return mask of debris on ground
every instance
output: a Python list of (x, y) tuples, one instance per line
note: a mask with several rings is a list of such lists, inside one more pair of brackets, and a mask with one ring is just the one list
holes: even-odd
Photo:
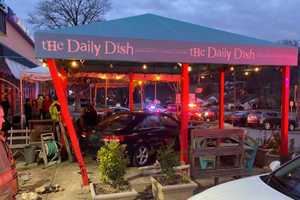
[(46, 184), (42, 186), (35, 189), (35, 192), (39, 194), (43, 194), (55, 192), (64, 191), (64, 190), (60, 185), (56, 184), (54, 185), (50, 184)]
[(37, 193), (33, 192), (25, 192), (21, 194), (21, 199), (24, 200), (40, 200), (41, 198)]

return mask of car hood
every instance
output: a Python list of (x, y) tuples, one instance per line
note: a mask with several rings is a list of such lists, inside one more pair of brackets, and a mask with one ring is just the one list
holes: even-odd
[(279, 192), (266, 184), (261, 180), (260, 176), (252, 176), (254, 177), (245, 178), (218, 185), (202, 192), (196, 195), (189, 199), (190, 200), (247, 200), (275, 200), (273, 199), (280, 200), (291, 200), (291, 198)]

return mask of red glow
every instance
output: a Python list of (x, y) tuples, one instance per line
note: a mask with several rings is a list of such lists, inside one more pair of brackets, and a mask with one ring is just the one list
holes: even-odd
[(121, 143), (122, 142), (124, 141), (124, 136), (118, 135), (114, 135), (112, 136), (105, 136), (103, 140), (106, 142), (112, 142), (112, 141)]

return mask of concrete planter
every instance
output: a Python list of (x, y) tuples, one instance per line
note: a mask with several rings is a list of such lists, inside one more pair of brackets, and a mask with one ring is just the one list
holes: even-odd
[(90, 188), (92, 199), (93, 200), (133, 200), (137, 197), (138, 193), (133, 189), (130, 191), (117, 193), (105, 194), (96, 194), (95, 189), (94, 183), (92, 183), (90, 184)]
[(192, 181), (190, 181), (190, 183), (181, 184), (173, 185), (169, 185), (163, 186), (159, 183), (155, 177), (151, 177), (152, 187), (152, 192), (155, 200), (185, 200), (192, 196), (193, 194), (194, 189), (197, 187), (197, 184)]

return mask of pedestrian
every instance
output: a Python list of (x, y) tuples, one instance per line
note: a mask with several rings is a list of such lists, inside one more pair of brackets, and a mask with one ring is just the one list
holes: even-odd
[(60, 127), (59, 122), (60, 124), (61, 118), (60, 114), (61, 108), (59, 102), (57, 101), (57, 97), (55, 97), (54, 96), (53, 101), (49, 108), (49, 111), (53, 126), (52, 127), (54, 132), (56, 132), (56, 139), (59, 140), (60, 140)]
[(37, 106), (39, 114), (39, 119), (42, 119), (42, 110), (43, 106), (44, 98), (42, 94), (39, 94), (37, 100)]
[(26, 122), (25, 120), (26, 124), (26, 127), (29, 127), (29, 120), (33, 119), (32, 118), (32, 106), (29, 98), (26, 98), (24, 107), (24, 111)]
[(44, 100), (43, 103), (42, 109), (42, 113), (43, 119), (49, 119), (50, 117), (49, 110), (50, 106), (52, 103), (52, 99), (50, 95), (47, 95)]

